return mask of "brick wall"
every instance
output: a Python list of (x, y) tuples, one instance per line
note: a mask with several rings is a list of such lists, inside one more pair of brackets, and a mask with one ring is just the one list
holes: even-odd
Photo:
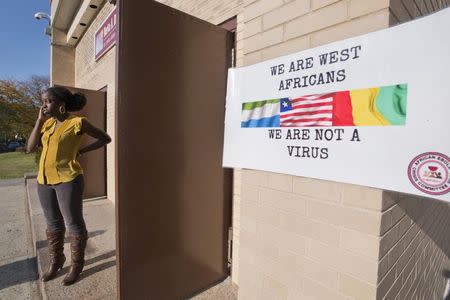
[(105, 19), (115, 7), (107, 2), (102, 8), (99, 13), (77, 45), (75, 51), (75, 86), (81, 88), (97, 90), (107, 87), (107, 100), (106, 115), (107, 131), (113, 141), (107, 145), (106, 153), (107, 159), (107, 191), (108, 199), (114, 202), (115, 190), (114, 179), (115, 181), (115, 165), (114, 161), (115, 149), (115, 138), (114, 134), (115, 114), (115, 46), (96, 62), (94, 58), (94, 37), (95, 33)]
[(240, 226), (238, 244), (239, 258), (238, 269), (239, 299), (371, 299), (375, 298), (377, 278), (379, 238), (382, 219), (380, 212), (393, 204), (380, 190), (259, 171), (243, 170), (239, 172), (242, 179), (241, 186), (234, 199), (239, 202), (239, 218)]
[(365, 33), (386, 27), (386, 21), (389, 17), (389, 0), (374, 0), (370, 1), (356, 0), (349, 1), (323, 0), (297, 0), (293, 1), (273, 0), (247, 0), (243, 15), (245, 25), (244, 44), (245, 65), (287, 54)]

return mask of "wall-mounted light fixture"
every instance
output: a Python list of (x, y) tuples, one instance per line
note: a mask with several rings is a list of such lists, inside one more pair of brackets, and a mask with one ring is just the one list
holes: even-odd
[(39, 12), (34, 15), (34, 16), (37, 20), (46, 19), (48, 20), (48, 26), (45, 27), (45, 31), (44, 31), (46, 35), (50, 36), (51, 34), (51, 18), (48, 14), (41, 12)]

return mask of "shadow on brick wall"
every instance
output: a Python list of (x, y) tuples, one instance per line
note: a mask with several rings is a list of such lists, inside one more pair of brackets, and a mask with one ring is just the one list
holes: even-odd
[(383, 192), (383, 200), (392, 205), (388, 210), (398, 205), (405, 215), (400, 219), (407, 218), (411, 221), (409, 227), (405, 236), (412, 232), (415, 238), (404, 242), (402, 235), (398, 237), (399, 241), (406, 243), (402, 247), (402, 253), (409, 256), (407, 266), (401, 270), (397, 270), (397, 274), (401, 273), (402, 279), (404, 283), (402, 289), (406, 288), (410, 291), (400, 291), (399, 295), (414, 296), (415, 294), (421, 299), (446, 299), (445, 292), (448, 279), (450, 275), (450, 203), (430, 198), (387, 191)]
[(449, 259), (450, 257), (450, 236), (449, 232), (450, 224), (450, 204), (446, 202), (430, 198), (417, 196), (408, 194), (399, 194), (398, 204), (403, 210), (426, 235)]

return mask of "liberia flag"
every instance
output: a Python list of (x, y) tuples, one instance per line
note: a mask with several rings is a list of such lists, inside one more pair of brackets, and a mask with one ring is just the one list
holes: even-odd
[(333, 126), (333, 93), (329, 94), (321, 94), (305, 96), (297, 98), (284, 98), (280, 99), (280, 127), (292, 127), (315, 126)]

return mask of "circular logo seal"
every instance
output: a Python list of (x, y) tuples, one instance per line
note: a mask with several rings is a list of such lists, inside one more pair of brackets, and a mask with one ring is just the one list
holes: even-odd
[(448, 193), (450, 190), (450, 158), (443, 154), (436, 152), (428, 152), (416, 156), (410, 163), (408, 167), (408, 175), (411, 182), (415, 187), (426, 194), (435, 195), (442, 195)]

